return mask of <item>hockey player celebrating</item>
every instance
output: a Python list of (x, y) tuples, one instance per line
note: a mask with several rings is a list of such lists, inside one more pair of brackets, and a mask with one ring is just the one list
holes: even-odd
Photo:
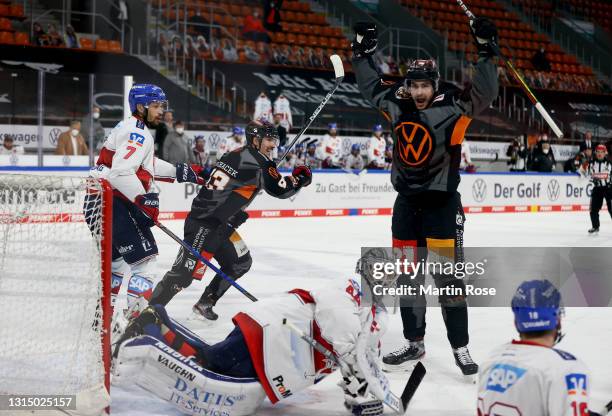
[[(497, 348), (483, 364), (479, 376), (478, 416), (505, 415), (556, 416), (595, 416), (599, 414), (588, 411), (589, 392), (590, 384), (589, 373), (585, 365), (570, 353), (553, 348), (563, 337), (561, 332), (563, 311), (561, 295), (551, 282), (547, 280), (524, 281), (518, 288), (511, 303), (516, 328), (520, 336), (520, 340), (505, 344)], [(611, 415), (612, 401), (603, 413)]]
[(340, 167), (342, 139), (337, 135), (337, 123), (330, 123), (328, 126), (328, 133), (324, 135), (322, 142), (319, 148), (319, 157), (322, 161), (322, 168), (328, 168), (328, 169)]
[(581, 174), (590, 177), (593, 184), (590, 203), (590, 215), (592, 226), (587, 232), (591, 234), (599, 232), (600, 225), (599, 212), (602, 207), (604, 199), (605, 199), (609, 213), (612, 219), (612, 165), (606, 157), (607, 150), (604, 144), (598, 144), (595, 150), (595, 156), (592, 160), (588, 162), (587, 166), (581, 166), (580, 171)]
[[(282, 199), (292, 197), (303, 187), (308, 186), (313, 179), (309, 166), (298, 166), (293, 169), (291, 176), (282, 177), (270, 157), (279, 140), (274, 126), (267, 122), (253, 121), (246, 126), (246, 137), (247, 145), (233, 152), (227, 153), (216, 163), (205, 186), (201, 188), (193, 203), (184, 225), (184, 240), (208, 259), (215, 258), (219, 264), (222, 272), (234, 279), (238, 279), (250, 269), (252, 261), (248, 248), (235, 229), (249, 218), (245, 210), (262, 188), (270, 195)], [(180, 290), (189, 286), (194, 279), (201, 280), (207, 267), (188, 251), (181, 247), (174, 264), (154, 290), (149, 303), (166, 305)], [(198, 302), (192, 307), (195, 313), (209, 320), (215, 320), (219, 318), (212, 308), (231, 285), (220, 276), (215, 275)]]
[[(405, 82), (389, 82), (381, 79), (372, 57), (377, 47), (377, 28), (372, 23), (358, 23), (355, 27), (356, 34), (352, 44), (354, 55), (352, 62), (358, 85), (364, 97), (383, 113), (393, 126), (393, 160), (391, 172), (391, 181), (398, 195), (393, 208), (392, 227), (393, 246), (401, 249), (403, 256), (416, 262), (423, 261), (428, 254), (434, 255), (443, 262), (454, 261), (456, 254), (460, 254), (464, 219), (458, 187), (461, 144), (472, 117), (488, 107), (498, 94), (497, 70), (493, 60), (494, 53), (491, 46), (497, 40), (497, 30), (492, 22), (482, 17), (470, 22), (470, 29), (476, 41), (479, 57), (471, 87), (464, 91), (440, 86), (440, 77), (436, 62), (432, 59), (414, 61), (408, 66)], [(404, 331), (408, 344), (383, 358), (387, 370), (403, 370), (409, 361), (421, 358), (425, 353), (424, 341), (425, 331), (425, 296), (399, 302)], [(465, 375), (474, 375), (478, 368), (472, 359), (467, 348), (469, 339), (468, 328), (467, 301), (464, 296), (441, 296), (439, 300), (441, 304), (448, 337), (457, 364)], [(463, 281), (451, 275), (433, 275), (437, 287), (464, 287)], [(421, 277), (413, 282), (420, 283)]]
[[(234, 328), (224, 340), (216, 344), (209, 345), (192, 333), (169, 318), (164, 308), (158, 304), (147, 308), (139, 317), (131, 322), (122, 341), (142, 334), (146, 336), (121, 343), (116, 362), (116, 374), (112, 382), (121, 384), (136, 383), (189, 414), (201, 414), (197, 408), (206, 408), (208, 414), (223, 414), (230, 416), (253, 414), (266, 396), (274, 404), (294, 395), (319, 381), (337, 369), (335, 362), (339, 363), (343, 379), (337, 384), (344, 390), (344, 404), (351, 414), (357, 416), (382, 416), (385, 387), (374, 374), (380, 374), (379, 363), (380, 340), (386, 328), (387, 315), (384, 307), (373, 293), (370, 284), (394, 285), (395, 274), (386, 274), (383, 282), (372, 277), (374, 263), (392, 261), (384, 249), (369, 249), (358, 262), (357, 271), (362, 276), (363, 290), (368, 292), (363, 298), (359, 283), (352, 279), (323, 290), (296, 289), (250, 305), (233, 317)], [(330, 359), (283, 324), (285, 319), (312, 338), (335, 358)], [(373, 301), (365, 307), (365, 299)]]
[(367, 169), (385, 169), (385, 157), (386, 141), (383, 136), (383, 130), (382, 125), (379, 124), (373, 127), (373, 134), (369, 140), (367, 146)]
[[(154, 157), (154, 140), (151, 132), (161, 121), (162, 115), (167, 105), (166, 95), (161, 88), (150, 84), (135, 84), (129, 92), (129, 104), (132, 116), (118, 123), (105, 140), (95, 167), (90, 170), (90, 177), (107, 179), (114, 190), (112, 228), (112, 274), (111, 293), (113, 306), (123, 280), (127, 262), (130, 270), (128, 289), (128, 310), (136, 307), (141, 296), (155, 285), (156, 281), (152, 265), (158, 253), (158, 249), (153, 235), (150, 229), (157, 219), (159, 211), (158, 194), (153, 192), (154, 180), (188, 182), (203, 184), (205, 180), (199, 176), (202, 166), (181, 163), (174, 165)], [(91, 228), (93, 224), (87, 216), (92, 210), (87, 208), (99, 203), (97, 194), (89, 194), (85, 201), (85, 209), (86, 219)]]

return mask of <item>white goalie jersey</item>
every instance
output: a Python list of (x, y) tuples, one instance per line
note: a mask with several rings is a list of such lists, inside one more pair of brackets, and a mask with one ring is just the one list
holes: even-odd
[(513, 416), (527, 415), (532, 416), (565, 416), (588, 415), (588, 405), (590, 382), (587, 367), (570, 353), (525, 341), (514, 341), (496, 349), (487, 361), (481, 366), (479, 374), (478, 416), (492, 416), (496, 415)]

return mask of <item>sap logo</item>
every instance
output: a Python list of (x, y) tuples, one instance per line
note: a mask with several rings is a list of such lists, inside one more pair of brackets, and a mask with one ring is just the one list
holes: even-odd
[(490, 371), (487, 381), (486, 389), (489, 390), (503, 393), (513, 385), (525, 374), (526, 370), (506, 364), (497, 364)]
[(284, 383), (284, 378), (280, 375), (272, 379), (275, 383), (275, 387), (280, 394), (284, 398), (288, 397), (292, 395), (292, 392), (284, 386), (283, 381)]
[(140, 292), (144, 292), (152, 288), (152, 282), (140, 276), (136, 275), (135, 275), (129, 280), (128, 290), (136, 291), (140, 293)]
[(114, 274), (112, 274), (111, 283), (111, 289), (113, 289), (121, 286), (123, 278), (124, 277)]
[(137, 133), (131, 133), (129, 138), (128, 143), (135, 144), (139, 146), (141, 146), (144, 144), (145, 138), (145, 137)]
[(586, 395), (587, 387), (587, 375), (578, 373), (573, 373), (565, 376), (566, 383), (568, 392), (568, 395)]
[(120, 246), (118, 249), (119, 253), (123, 255), (124, 254), (126, 254), (132, 252), (134, 249), (133, 245), (130, 245), (126, 246)]

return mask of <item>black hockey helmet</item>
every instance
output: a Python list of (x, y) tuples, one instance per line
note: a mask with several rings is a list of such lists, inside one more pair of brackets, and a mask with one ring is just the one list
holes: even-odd
[(410, 81), (423, 80), (427, 80), (431, 81), (435, 92), (438, 90), (440, 75), (436, 61), (433, 59), (416, 59), (411, 62), (407, 69), (405, 83), (406, 81), (406, 89), (410, 86)]
[(266, 137), (274, 139), (278, 141), (280, 140), (279, 137), (278, 132), (275, 126), (269, 122), (264, 120), (260, 120), (258, 121), (252, 121), (247, 125), (245, 130), (246, 140), (248, 144), (253, 145), (253, 138), (259, 138), (260, 140)]

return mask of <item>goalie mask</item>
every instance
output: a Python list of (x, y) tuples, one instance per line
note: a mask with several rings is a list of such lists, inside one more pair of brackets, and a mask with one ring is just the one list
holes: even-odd
[(381, 305), (385, 296), (384, 289), (394, 287), (399, 276), (395, 267), (395, 258), (392, 248), (368, 248), (362, 250), (362, 254), (356, 265), (356, 273), (360, 275), (362, 280), (363, 295), (366, 302), (371, 300), (372, 303)]

